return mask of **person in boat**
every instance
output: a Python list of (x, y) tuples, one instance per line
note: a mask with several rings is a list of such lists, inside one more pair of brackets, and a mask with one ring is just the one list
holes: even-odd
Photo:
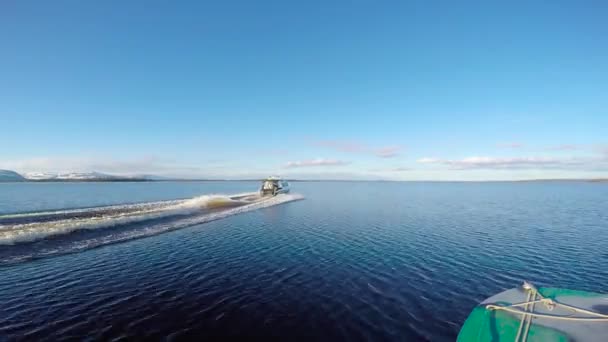
[(276, 195), (276, 193), (278, 186), (277, 181), (271, 180), (265, 180), (262, 186), (261, 191), (261, 195)]
[(289, 192), (289, 185), (287, 181), (279, 179), (280, 178), (271, 177), (263, 181), (260, 192), (262, 196), (270, 195), (274, 196), (281, 193), (285, 193)]

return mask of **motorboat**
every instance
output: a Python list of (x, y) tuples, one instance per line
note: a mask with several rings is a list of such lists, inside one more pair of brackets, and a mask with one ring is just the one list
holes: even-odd
[(289, 184), (287, 181), (275, 176), (272, 176), (265, 179), (262, 184), (260, 191), (261, 196), (275, 196), (282, 193), (287, 193), (290, 191)]

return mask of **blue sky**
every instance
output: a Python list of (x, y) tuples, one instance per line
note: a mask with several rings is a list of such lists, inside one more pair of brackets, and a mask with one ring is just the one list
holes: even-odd
[(83, 2), (79, 1), (6, 1), (0, 7), (0, 167), (20, 171), (97, 171), (123, 174), (148, 173), (186, 177), (255, 177), (271, 174), (308, 178), (427, 180), (475, 180), (588, 177), (608, 177), (608, 24), (608, 5), (601, 1), (512, 2), (508, 3), (455, 1), (128, 1)]

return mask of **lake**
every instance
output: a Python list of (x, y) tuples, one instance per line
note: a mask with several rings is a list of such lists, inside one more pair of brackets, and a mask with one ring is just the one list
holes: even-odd
[(256, 191), (257, 182), (44, 183), (0, 183), (0, 339), (55, 340), (59, 338), (125, 339), (142, 338), (177, 340), (192, 338), (264, 338), (269, 340), (386, 341), (422, 340), (453, 341), (472, 308), (486, 297), (530, 279), (534, 284), (608, 293), (608, 183), (565, 182), (293, 182), (291, 195), (261, 205), (245, 204), (227, 208), (201, 208), (220, 196)]

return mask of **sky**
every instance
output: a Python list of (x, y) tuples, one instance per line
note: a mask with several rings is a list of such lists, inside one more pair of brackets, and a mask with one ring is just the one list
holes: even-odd
[(117, 174), (150, 174), (188, 178), (254, 178), (271, 174), (308, 179), (467, 180), (506, 180), (552, 178), (608, 178), (608, 4), (604, 1), (229, 1), (5, 1), (0, 3), (0, 168), (23, 172), (96, 171)]

